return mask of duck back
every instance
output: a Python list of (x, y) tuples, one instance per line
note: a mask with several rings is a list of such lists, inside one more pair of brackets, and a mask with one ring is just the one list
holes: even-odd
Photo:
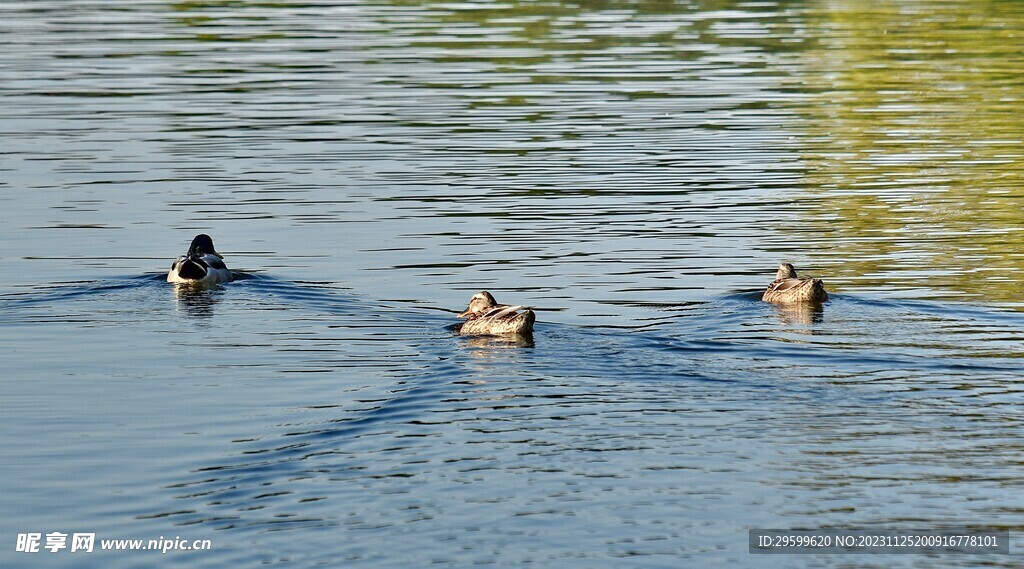
[(493, 335), (528, 334), (532, 333), (535, 320), (535, 314), (531, 309), (516, 313), (504, 314), (499, 312), (495, 315), (486, 314), (470, 319), (463, 323), (459, 330), (459, 334), (484, 334)]
[(814, 278), (804, 279), (779, 279), (770, 284), (762, 296), (763, 301), (775, 303), (806, 302), (824, 302), (828, 300), (828, 295), (821, 279)]

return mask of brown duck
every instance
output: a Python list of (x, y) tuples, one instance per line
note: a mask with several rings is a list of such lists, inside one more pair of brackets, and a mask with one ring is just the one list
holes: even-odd
[(457, 316), (467, 320), (459, 327), (458, 334), (469, 335), (524, 335), (532, 333), (535, 320), (535, 312), (524, 306), (499, 305), (488, 291), (481, 291), (472, 297), (466, 310)]
[(780, 303), (815, 302), (820, 303), (828, 300), (828, 295), (821, 280), (814, 278), (799, 278), (793, 265), (789, 263), (781, 263), (775, 278), (762, 295), (762, 300), (767, 302)]

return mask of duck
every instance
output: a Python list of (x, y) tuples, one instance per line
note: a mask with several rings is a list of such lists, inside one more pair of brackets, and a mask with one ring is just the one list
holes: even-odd
[(233, 281), (233, 274), (225, 265), (222, 255), (216, 252), (211, 237), (205, 234), (199, 234), (193, 240), (186, 254), (174, 260), (167, 277), (167, 282), (197, 284), (205, 285)]
[(780, 263), (775, 280), (771, 283), (762, 295), (762, 301), (781, 304), (802, 302), (821, 303), (828, 300), (828, 295), (821, 279), (813, 278), (799, 278), (793, 265), (789, 263)]
[(532, 333), (535, 320), (535, 313), (527, 307), (520, 305), (515, 306), (499, 305), (489, 291), (482, 291), (473, 295), (466, 310), (457, 316), (467, 320), (459, 326), (458, 333), (464, 335), (528, 335)]

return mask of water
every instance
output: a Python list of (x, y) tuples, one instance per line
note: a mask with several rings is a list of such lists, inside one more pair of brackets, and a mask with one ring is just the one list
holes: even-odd
[[(745, 545), (749, 528), (993, 526), (1019, 532), (1024, 526), (1021, 450), (1021, 200), (1024, 6), (1014, 2), (797, 3), (779, 2), (393, 3), (211, 2), (8, 2), (0, 5), (0, 334), (3, 348), (3, 565), (82, 566), (523, 566), (1015, 566), (1006, 556), (749, 556)], [(483, 288), (505, 302), (536, 305), (540, 321), (532, 343), (455, 337), (449, 328), (473, 292)], [(15, 535), (30, 531), (95, 532), (98, 538), (211, 539), (211, 552), (15, 553)], [(191, 295), (163, 282), (163, 271), (199, 231), (209, 232), (241, 280)], [(824, 278), (834, 298), (821, 311), (779, 308), (756, 300), (782, 258)]]

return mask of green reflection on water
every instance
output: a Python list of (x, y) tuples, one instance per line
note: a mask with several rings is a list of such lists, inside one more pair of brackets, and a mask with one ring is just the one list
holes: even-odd
[(932, 289), (937, 297), (989, 300), (1002, 303), (1019, 303), (1024, 256), (1024, 223), (1022, 219), (1024, 136), (1024, 2), (860, 2), (830, 2), (807, 16), (816, 40), (807, 53), (803, 80), (814, 95), (800, 110), (806, 118), (804, 153), (812, 193), (825, 197), (807, 221), (818, 235), (809, 240), (823, 264), (832, 263), (841, 283), (884, 289)]
[(288, 37), (284, 33), (266, 31), (265, 25), (270, 23), (265, 16), (253, 13), (255, 9), (275, 10), (285, 10), (295, 6), (285, 3), (250, 2), (238, 0), (190, 0), (170, 3), (170, 7), (176, 14), (173, 18), (177, 24), (194, 32), (193, 39), (199, 42), (256, 42), (277, 40)]
[[(573, 2), (533, 2), (524, 0), (454, 3), (441, 0), (391, 0), (394, 5), (418, 8), (422, 17), (435, 22), (437, 27), (425, 27), (413, 45), (443, 48), (452, 51), (430, 57), (435, 61), (487, 61), (500, 65), (534, 65), (553, 60), (572, 61), (598, 53), (619, 60), (645, 59), (693, 60), (701, 58), (716, 47), (764, 48), (770, 51), (784, 52), (793, 49), (794, 12), (780, 7), (789, 3), (755, 3), (732, 0), (585, 0)], [(754, 22), (761, 28), (754, 33), (723, 33), (720, 24), (739, 21)], [(537, 75), (533, 81), (540, 84), (562, 83), (579, 79), (577, 73), (565, 75)], [(523, 50), (514, 54), (482, 50), (494, 47)], [(616, 77), (594, 77), (599, 81), (615, 83)], [(641, 48), (634, 51), (614, 51), (620, 48)]]

